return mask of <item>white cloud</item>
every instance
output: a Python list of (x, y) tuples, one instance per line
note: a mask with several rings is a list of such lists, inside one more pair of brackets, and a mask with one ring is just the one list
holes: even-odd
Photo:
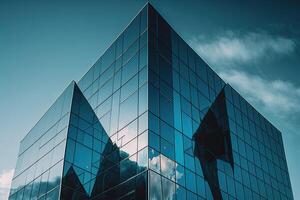
[[(258, 32), (240, 33), (231, 31), (217, 35), (201, 36), (193, 38), (190, 42), (191, 45), (199, 54), (203, 58), (216, 69), (222, 79), (229, 83), (236, 89), (261, 112), (265, 114), (280, 129), (285, 133), (286, 151), (298, 152), (299, 148), (295, 141), (299, 140), (300, 98), (300, 86), (294, 84), (290, 81), (282, 80), (279, 78), (272, 79), (266, 78), (259, 73), (254, 72), (250, 73), (251, 69), (247, 69), (244, 67), (260, 66), (267, 61), (275, 61), (280, 57), (291, 55), (295, 56), (299, 49), (298, 43), (298, 39), (289, 38), (285, 36), (277, 35), (273, 35), (266, 32)], [(289, 158), (289, 164), (297, 164), (291, 161), (295, 153), (287, 154)], [(295, 174), (291, 177), (291, 181), (295, 186), (296, 182)], [(292, 171), (295, 167), (290, 169)]]
[(269, 80), (265, 79), (260, 76), (247, 73), (242, 71), (238, 71), (233, 69), (234, 70), (224, 70), (219, 73), (223, 80), (224, 80), (230, 84), (245, 96), (249, 100), (255, 104), (261, 106), (269, 112), (273, 114), (285, 114), (299, 112), (300, 110), (300, 88), (291, 83), (291, 82), (279, 80)]
[(211, 38), (200, 36), (202, 37), (195, 37), (189, 41), (194, 48), (194, 49), (209, 62), (214, 64), (218, 63), (223, 65), (240, 64), (257, 61), (259, 59), (269, 57), (273, 55), (285, 55), (290, 53), (295, 50), (296, 44), (292, 39), (286, 37), (280, 36), (274, 36), (264, 32), (253, 32), (241, 34), (234, 32), (226, 32), (221, 35)]
[[(177, 170), (178, 164), (164, 156), (165, 155), (160, 154), (160, 155), (150, 158), (149, 159), (150, 168), (155, 170), (156, 171), (160, 172), (169, 179), (175, 181), (175, 176), (179, 179), (183, 177), (183, 174), (181, 173)], [(175, 185), (173, 184), (163, 184), (163, 187), (161, 187), (161, 180), (160, 176), (155, 174), (156, 173), (151, 173), (150, 177), (152, 184), (151, 183), (150, 188), (152, 195), (152, 199), (173, 199), (175, 194)], [(152, 152), (154, 152), (153, 149)], [(162, 193), (163, 195), (160, 194)]]
[(12, 178), (14, 173), (14, 170), (3, 170), (0, 175), (0, 199), (8, 199), (9, 192)]
[(209, 63), (213, 65), (223, 80), (231, 85), (256, 106), (262, 107), (266, 112), (274, 114), (280, 114), (280, 115), (298, 112), (300, 111), (299, 102), (300, 104), (300, 88), (288, 81), (278, 80), (270, 80), (265, 78), (258, 74), (251, 74), (241, 67), (242, 65), (263, 62), (264, 58), (276, 59), (280, 55), (287, 55), (294, 52), (296, 48), (296, 44), (293, 39), (281, 36), (276, 36), (263, 32), (252, 32), (241, 34), (236, 32), (228, 31), (220, 35), (207, 37), (201, 36), (190, 40), (191, 44), (198, 53)]

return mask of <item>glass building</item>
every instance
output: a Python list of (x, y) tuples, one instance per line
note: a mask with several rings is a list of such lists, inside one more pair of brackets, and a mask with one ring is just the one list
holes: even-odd
[(168, 199), (187, 200), (217, 199), (293, 199), (291, 187), (283, 145), (281, 132), (277, 129), (257, 111), (229, 85), (224, 82), (186, 43), (170, 26), (151, 5), (147, 4), (77, 84), (72, 82), (21, 142), (18, 159), (10, 193), (10, 200), (44, 199), (51, 200), (57, 199), (119, 200), (147, 199), (154, 200)]

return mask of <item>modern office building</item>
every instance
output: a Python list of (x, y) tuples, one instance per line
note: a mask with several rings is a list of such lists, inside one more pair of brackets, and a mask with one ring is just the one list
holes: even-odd
[(139, 200), (148, 199), (152, 200), (171, 199), (183, 200), (220, 199), (293, 199), (281, 134), (278, 130), (233, 89), (220, 78), (184, 41), (157, 12), (151, 5), (147, 4), (78, 83), (72, 82), (21, 142), (18, 159), (9, 199), (14, 200), (41, 199), (54, 200), (79, 200), (83, 199), (96, 200)]

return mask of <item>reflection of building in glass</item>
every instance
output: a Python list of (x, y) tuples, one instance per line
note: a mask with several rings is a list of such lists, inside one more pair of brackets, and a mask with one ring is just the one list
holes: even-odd
[(82, 78), (78, 84), (72, 82), (41, 119), (21, 142), (18, 159), (9, 200), (24, 199), (92, 199), (102, 200), (113, 199), (188, 199), (293, 199), (283, 146), (281, 133), (234, 90), (222, 81), (202, 59), (196, 54), (151, 6), (147, 4), (124, 31)]
[(199, 159), (205, 180), (206, 180), (211, 190), (214, 199), (221, 199), (222, 195), (221, 194), (218, 175), (217, 159), (220, 159), (230, 164), (233, 169), (233, 165), (234, 167), (233, 159), (228, 117), (226, 107), (226, 102), (224, 89), (222, 89), (211, 106), (206, 113), (201, 122), (200, 126), (196, 132), (193, 136), (195, 143), (194, 152), (195, 150), (195, 156)]

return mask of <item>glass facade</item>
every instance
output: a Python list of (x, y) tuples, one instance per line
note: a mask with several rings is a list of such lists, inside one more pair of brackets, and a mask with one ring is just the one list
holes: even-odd
[(23, 199), (119, 199), (149, 199), (153, 200), (166, 199), (188, 200), (213, 199), (293, 199), (283, 146), (281, 133), (226, 83), (191, 49), (150, 4), (147, 4), (113, 43), (77, 84), (73, 81), (42, 118), (21, 142), (19, 155), (10, 195), (10, 200)]

